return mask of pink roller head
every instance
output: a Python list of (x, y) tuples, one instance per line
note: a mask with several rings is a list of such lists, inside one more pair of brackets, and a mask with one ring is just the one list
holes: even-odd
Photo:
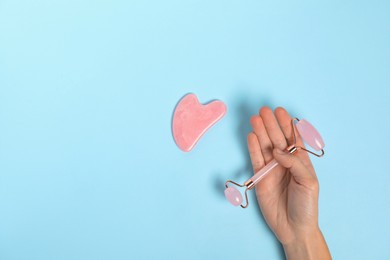
[(232, 187), (227, 187), (224, 192), (225, 196), (230, 203), (235, 206), (238, 206), (242, 204), (243, 199), (241, 194), (236, 188)]
[(296, 127), (300, 135), (305, 142), (306, 143), (314, 149), (318, 151), (323, 149), (325, 146), (324, 142), (319, 133), (309, 122), (304, 119), (301, 119), (296, 125)]

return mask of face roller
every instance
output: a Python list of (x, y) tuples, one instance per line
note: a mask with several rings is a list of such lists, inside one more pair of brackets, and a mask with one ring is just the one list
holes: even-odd
[[(291, 154), (293, 154), (299, 150), (303, 150), (312, 154), (318, 157), (321, 157), (325, 154), (323, 149), (325, 145), (320, 135), (316, 129), (307, 121), (303, 119), (293, 118), (291, 122), (293, 130), (294, 143), (286, 148), (286, 151)], [(278, 165), (278, 162), (274, 159), (265, 166), (257, 172), (249, 179), (242, 185), (230, 180), (226, 181), (225, 186), (226, 188), (224, 192), (227, 199), (232, 205), (236, 206), (240, 206), (245, 209), (248, 205), (248, 198), (247, 191), (253, 189), (257, 183), (258, 183)], [(295, 127), (303, 140), (303, 141), (317, 151), (321, 151), (321, 154), (317, 154), (304, 148), (296, 145), (296, 136)], [(239, 187), (245, 188), (245, 196), (246, 204), (244, 205), (242, 204), (243, 198), (240, 192), (237, 188), (228, 185), (229, 183)]]

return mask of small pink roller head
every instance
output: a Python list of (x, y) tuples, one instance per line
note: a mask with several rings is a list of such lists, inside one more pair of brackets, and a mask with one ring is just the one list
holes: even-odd
[(224, 192), (225, 196), (230, 203), (235, 206), (238, 206), (242, 204), (243, 199), (241, 194), (236, 188), (232, 187), (227, 187)]
[(324, 142), (319, 133), (309, 122), (304, 119), (301, 119), (296, 125), (296, 127), (300, 135), (305, 142), (314, 149), (318, 151), (323, 149), (325, 146)]

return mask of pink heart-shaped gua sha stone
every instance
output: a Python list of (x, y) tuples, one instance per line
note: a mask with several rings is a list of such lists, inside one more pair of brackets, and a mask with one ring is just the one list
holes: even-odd
[(189, 152), (195, 145), (204, 133), (213, 125), (225, 115), (226, 111), (226, 105), (221, 101), (216, 100), (204, 105), (199, 102), (195, 94), (188, 94), (182, 98), (176, 107), (173, 118), (172, 125), (173, 137), (178, 147), (185, 152)]

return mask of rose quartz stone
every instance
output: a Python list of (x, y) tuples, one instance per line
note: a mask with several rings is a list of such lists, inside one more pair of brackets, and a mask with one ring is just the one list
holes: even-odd
[(303, 140), (310, 146), (314, 149), (318, 151), (323, 149), (325, 146), (324, 142), (321, 136), (317, 130), (310, 123), (304, 119), (301, 119), (296, 125), (298, 131)]
[(226, 114), (226, 105), (221, 101), (216, 100), (204, 105), (200, 104), (195, 94), (188, 94), (182, 98), (176, 107), (173, 118), (172, 125), (173, 137), (178, 147), (185, 152), (189, 152), (195, 145), (205, 132)]
[(230, 203), (235, 206), (238, 206), (242, 204), (243, 199), (241, 194), (236, 188), (232, 187), (227, 187), (224, 192), (225, 196)]

